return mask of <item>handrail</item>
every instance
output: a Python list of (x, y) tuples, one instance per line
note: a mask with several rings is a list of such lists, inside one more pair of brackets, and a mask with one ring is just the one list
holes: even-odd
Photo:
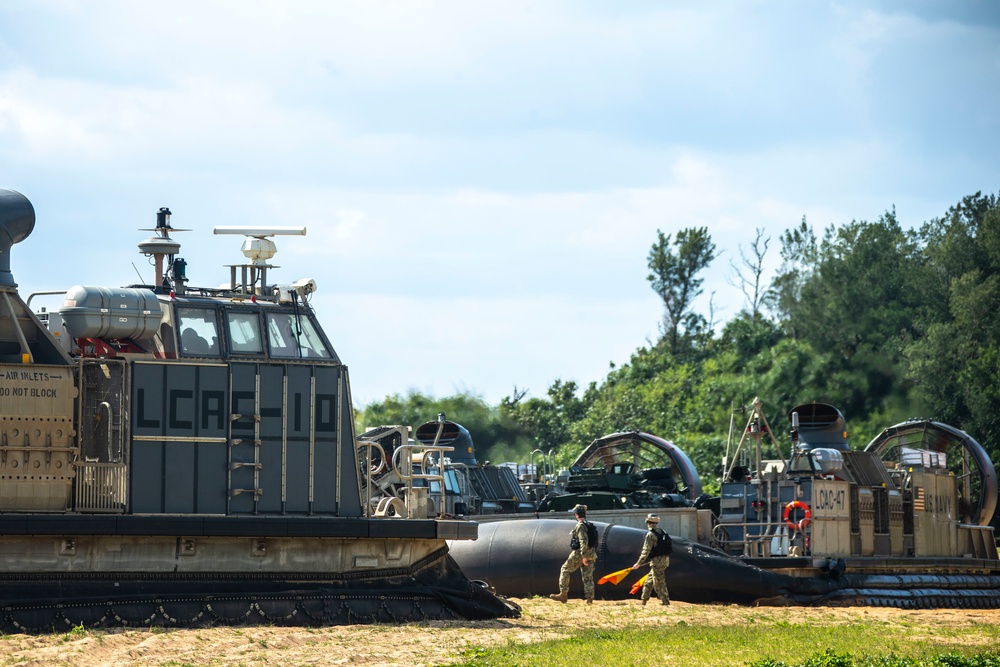
[[(713, 527), (712, 534), (713, 541), (719, 544), (720, 549), (729, 553), (728, 545), (739, 545), (742, 549), (743, 555), (750, 557), (760, 557), (767, 551), (762, 548), (751, 549), (751, 547), (775, 540), (783, 541), (783, 548), (787, 552), (800, 547), (791, 543), (795, 533), (790, 533), (782, 523), (741, 522), (720, 522)], [(742, 528), (743, 539), (731, 539), (727, 528)], [(805, 537), (811, 536), (812, 524), (808, 524), (805, 531), (795, 531)], [(751, 535), (747, 530), (750, 528), (763, 529), (762, 533)], [(809, 555), (809, 549), (803, 549), (802, 555)]]
[[(357, 440), (357, 447), (363, 446), (367, 448), (367, 457), (366, 461), (367, 479), (366, 493), (369, 494), (369, 498), (365, 503), (365, 516), (369, 518), (370, 514), (372, 474), (379, 474), (385, 470), (386, 464), (386, 456), (384, 450), (379, 443), (368, 440)], [(377, 449), (380, 455), (380, 463), (377, 470), (373, 472), (371, 463), (372, 459), (372, 449)]]
[(535, 448), (531, 453), (529, 460), (532, 469), (533, 481), (534, 483), (538, 483), (540, 478), (538, 473), (538, 469), (534, 461), (536, 453), (542, 454), (542, 464), (543, 468), (541, 478), (544, 479), (545, 471), (545, 453), (540, 449)]
[(69, 290), (47, 290), (45, 291), (39, 291), (31, 293), (25, 303), (26, 307), (30, 310), (30, 305), (35, 296), (53, 296), (62, 294), (66, 294)]
[[(391, 462), (393, 467), (400, 479), (407, 482), (407, 499), (412, 495), (413, 480), (440, 481), (440, 497), (439, 513), (444, 513), (445, 507), (445, 486), (443, 453), (454, 451), (454, 447), (438, 445), (416, 445), (406, 444), (399, 447), (394, 451)], [(413, 450), (419, 450), (419, 457), (417, 461), (420, 466), (421, 473), (413, 473)], [(400, 469), (400, 459), (403, 452), (407, 453), (408, 468), (405, 472)], [(428, 456), (438, 454), (438, 463), (428, 462)], [(435, 473), (425, 472), (436, 467), (441, 472)]]

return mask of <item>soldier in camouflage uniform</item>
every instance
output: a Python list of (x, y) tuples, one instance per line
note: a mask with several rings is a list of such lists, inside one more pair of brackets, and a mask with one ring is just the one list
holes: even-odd
[[(670, 559), (669, 555), (658, 555), (652, 557), (650, 574), (643, 585), (641, 595), (642, 604), (646, 605), (654, 589), (662, 605), (670, 605), (669, 596), (665, 578), (665, 569), (669, 567)], [(661, 539), (657, 533), (659, 518), (656, 514), (649, 514), (646, 520), (647, 532), (639, 559), (632, 567), (634, 571), (650, 558)]]
[(586, 524), (586, 505), (577, 504), (573, 509), (577, 522), (571, 533), (571, 552), (561, 569), (559, 579), (559, 593), (549, 595), (551, 599), (564, 603), (568, 600), (570, 574), (581, 568), (586, 604), (592, 604), (595, 592), (593, 575), (597, 558), (596, 549), (598, 545), (589, 543)]

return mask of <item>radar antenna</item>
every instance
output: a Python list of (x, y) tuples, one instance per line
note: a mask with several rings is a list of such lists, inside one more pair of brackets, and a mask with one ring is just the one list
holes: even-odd
[[(240, 292), (246, 294), (267, 294), (266, 272), (270, 268), (281, 268), (267, 263), (277, 252), (276, 244), (269, 238), (278, 235), (306, 235), (306, 227), (259, 227), (215, 226), (212, 232), (217, 235), (242, 235), (246, 237), (242, 249), (244, 255), (250, 262), (246, 264), (229, 265), (231, 276), (230, 289), (234, 292)], [(241, 280), (237, 283), (237, 268), (241, 269)], [(256, 286), (259, 278), (259, 287)]]

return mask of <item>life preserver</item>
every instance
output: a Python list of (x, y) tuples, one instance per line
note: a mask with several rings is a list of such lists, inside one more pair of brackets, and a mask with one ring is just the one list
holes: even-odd
[[(811, 510), (807, 504), (798, 500), (794, 500), (786, 505), (783, 514), (783, 520), (786, 526), (791, 530), (796, 530), (802, 533), (811, 521)], [(803, 518), (797, 522), (790, 520), (790, 514), (793, 509), (801, 509), (803, 512)]]

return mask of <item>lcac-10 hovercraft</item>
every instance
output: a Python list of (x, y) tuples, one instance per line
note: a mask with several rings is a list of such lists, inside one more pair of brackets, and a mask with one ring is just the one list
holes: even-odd
[(36, 220), (31, 202), (17, 192), (0, 189), (0, 629), (40, 630), (84, 625), (167, 626), (262, 623), (305, 625), (516, 616), (519, 609), (466, 578), (448, 554), (447, 541), (476, 539), (477, 523), (428, 518), (425, 503), (412, 502), (392, 518), (380, 517), (362, 499), (348, 373), (306, 301), (316, 284), (308, 279), (281, 288), (267, 282), (275, 234), (305, 234), (305, 228), (216, 228), (216, 233), (244, 234), (247, 263), (231, 266), (228, 288), (189, 287), (168, 209), (160, 209), (153, 235), (138, 246), (156, 267), (154, 284), (115, 288), (75, 286), (65, 292), (63, 307), (36, 315), (19, 295), (10, 268), (10, 248), (30, 235)]

